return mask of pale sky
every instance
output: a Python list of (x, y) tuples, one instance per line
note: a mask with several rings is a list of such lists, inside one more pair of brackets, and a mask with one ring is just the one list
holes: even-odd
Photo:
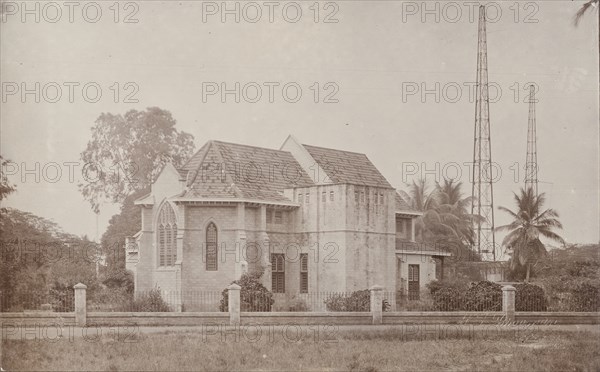
[[(1, 108), (1, 155), (34, 170), (36, 161), (50, 173), (36, 182), (32, 173), (22, 182), (22, 169), (9, 178), (19, 189), (2, 204), (52, 219), (72, 233), (96, 237), (96, 218), (77, 189), (82, 167), (76, 168), (75, 181), (69, 181), (67, 162), (77, 162), (91, 135), (90, 128), (100, 113), (124, 114), (128, 110), (157, 106), (173, 113), (178, 129), (194, 134), (197, 148), (212, 139), (278, 149), (289, 133), (295, 135), (303, 143), (365, 153), (397, 189), (415, 177), (406, 169), (430, 170), (429, 179), (443, 174), (456, 175), (452, 163), (461, 164), (465, 194), (471, 193), (467, 164), (473, 160), (474, 103), (469, 98), (469, 87), (476, 77), (477, 21), (469, 19), (469, 4), (439, 2), (439, 23), (435, 19), (435, 2), (426, 2), (433, 10), (422, 23), (420, 2), (380, 1), (319, 2), (319, 22), (315, 22), (314, 2), (303, 2), (301, 19), (294, 24), (281, 16), (286, 1), (275, 7), (272, 24), (265, 6), (260, 21), (251, 24), (243, 17), (254, 18), (256, 9), (242, 9), (239, 24), (230, 15), (223, 24), (219, 14), (203, 16), (203, 3), (194, 1), (135, 1), (127, 10), (122, 2), (116, 23), (113, 2), (96, 1), (103, 14), (96, 24), (82, 18), (82, 5), (74, 9), (72, 23), (65, 7), (57, 23), (48, 22), (57, 16), (56, 9), (40, 7), (40, 23), (29, 14), (22, 23), (22, 9), (11, 8), (1, 24), (1, 73), (3, 100)], [(495, 204), (513, 208), (512, 195), (523, 183), (523, 165), (525, 161), (528, 105), (524, 102), (527, 83), (534, 82), (539, 88), (537, 109), (538, 153), (540, 189), (548, 194), (548, 206), (557, 210), (565, 227), (562, 236), (572, 243), (599, 242), (598, 16), (591, 12), (576, 29), (571, 19), (584, 1), (566, 1), (498, 2), (502, 15), (491, 9), (488, 17), (499, 20), (487, 23), (489, 78), (503, 93), (490, 107), (493, 159), (503, 171), (495, 186)], [(219, 95), (203, 97), (203, 83), (226, 83), (227, 89), (253, 82), (262, 87), (263, 96), (255, 103), (235, 101), (231, 94), (223, 104)], [(281, 88), (285, 83), (296, 83), (303, 91), (298, 103), (285, 102)], [(103, 91), (97, 103), (85, 102), (81, 88), (87, 83), (96, 83)], [(99, 236), (118, 207), (105, 204), (99, 218)], [(39, 104), (33, 95), (10, 94), (15, 87), (33, 89), (37, 81), (42, 86)], [(406, 87), (433, 90), (439, 82), (439, 103), (434, 94), (402, 96)], [(130, 81), (140, 88), (134, 96), (138, 103), (122, 102), (133, 89), (124, 87)], [(44, 164), (61, 163), (62, 177), (53, 183), (54, 170)], [(336, 103), (323, 103), (324, 97), (335, 89), (327, 82), (337, 85)], [(277, 82), (272, 103), (265, 82)], [(496, 210), (496, 225), (508, 223), (507, 216)], [(62, 87), (62, 96), (53, 103), (56, 92), (53, 82)], [(138, 23), (123, 23), (123, 18), (131, 12)], [(294, 6), (286, 7), (288, 20), (296, 16)], [(323, 23), (325, 16), (332, 13), (338, 23)], [(319, 103), (314, 103), (315, 82), (319, 82)], [(119, 103), (114, 102), (115, 81), (119, 83)], [(69, 102), (69, 83), (75, 83), (73, 100)], [(256, 94), (251, 84), (246, 92), (249, 100)], [(519, 179), (515, 180), (515, 162), (521, 166)], [(88, 19), (95, 17), (94, 8), (86, 10)], [(221, 1), (204, 5), (209, 12)], [(463, 96), (455, 100), (458, 86)], [(295, 96), (292, 88), (286, 98)]]

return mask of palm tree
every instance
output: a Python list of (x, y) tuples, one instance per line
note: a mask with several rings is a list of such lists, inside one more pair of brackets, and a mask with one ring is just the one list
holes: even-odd
[(466, 260), (480, 260), (469, 247), (473, 245), (473, 230), (472, 223), (475, 217), (470, 214), (468, 210), (472, 201), (471, 197), (463, 198), (461, 182), (456, 183), (452, 180), (445, 179), (442, 184), (437, 183), (433, 189), (424, 179), (420, 179), (409, 186), (408, 192), (400, 191), (401, 195), (413, 209), (423, 213), (415, 221), (415, 230), (416, 240), (420, 242), (431, 241), (443, 248), (455, 251), (456, 255), (453, 259)]
[(587, 12), (592, 7), (598, 10), (598, 6), (600, 5), (600, 0), (590, 0), (585, 3), (582, 6), (576, 14), (574, 18), (574, 22), (575, 26), (577, 26), (581, 20), (582, 18)]
[(532, 188), (521, 188), (520, 195), (514, 194), (514, 199), (518, 210), (514, 212), (500, 205), (499, 209), (509, 214), (514, 220), (509, 224), (502, 226), (496, 228), (496, 231), (509, 231), (508, 235), (503, 239), (502, 245), (513, 254), (510, 261), (510, 266), (513, 271), (519, 266), (526, 266), (526, 277), (525, 282), (529, 281), (531, 268), (531, 263), (548, 252), (539, 237), (543, 237), (558, 242), (564, 245), (565, 243), (564, 239), (551, 230), (556, 229), (562, 229), (562, 224), (558, 221), (559, 215), (554, 209), (547, 209), (542, 212), (542, 207), (545, 201), (545, 196), (543, 193), (539, 195), (535, 195)]
[(444, 179), (443, 184), (436, 184), (436, 190), (437, 202), (436, 211), (439, 218), (439, 225), (444, 227), (452, 235), (461, 242), (467, 245), (472, 245), (474, 241), (474, 235), (472, 223), (475, 217), (467, 210), (472, 203), (472, 197), (463, 198), (462, 187), (462, 182), (454, 183), (454, 180), (450, 180)]
[(399, 192), (402, 197), (408, 204), (414, 210), (422, 213), (423, 214), (415, 219), (415, 234), (417, 241), (424, 241), (431, 233), (429, 223), (427, 223), (435, 209), (436, 201), (435, 189), (431, 190), (429, 185), (425, 179), (419, 179), (417, 182), (413, 181), (409, 188), (409, 192), (401, 191)]

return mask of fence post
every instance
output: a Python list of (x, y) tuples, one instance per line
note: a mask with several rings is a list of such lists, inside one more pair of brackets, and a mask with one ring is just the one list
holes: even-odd
[(383, 291), (383, 287), (376, 285), (370, 288), (370, 308), (372, 316), (372, 324), (382, 324), (382, 311)]
[(515, 319), (515, 300), (516, 288), (510, 285), (502, 286), (503, 297), (502, 298), (502, 310), (505, 316), (508, 323), (514, 323)]
[(81, 326), (86, 326), (86, 319), (87, 315), (86, 308), (86, 292), (87, 286), (81, 283), (79, 283), (74, 286), (74, 295), (75, 315), (75, 319), (76, 325)]
[(241, 287), (235, 283), (228, 286), (228, 308), (230, 319), (230, 325), (236, 325), (240, 324), (240, 291)]

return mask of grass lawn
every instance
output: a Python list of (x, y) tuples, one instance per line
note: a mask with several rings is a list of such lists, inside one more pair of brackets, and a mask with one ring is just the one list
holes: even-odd
[(597, 333), (578, 331), (562, 331), (537, 329), (530, 332), (505, 332), (481, 333), (457, 332), (437, 333), (431, 329), (423, 334), (410, 329), (369, 328), (365, 329), (336, 329), (302, 325), (303, 338), (296, 327), (284, 328), (232, 330), (222, 333), (214, 329), (183, 331), (168, 331), (152, 333), (128, 333), (123, 337), (107, 334), (96, 340), (86, 341), (81, 337), (59, 339), (53, 342), (46, 340), (5, 340), (2, 345), (1, 366), (6, 371), (29, 370), (109, 370), (148, 371), (223, 370), (342, 370), (371, 371), (416, 370), (583, 371), (600, 371), (600, 341)]

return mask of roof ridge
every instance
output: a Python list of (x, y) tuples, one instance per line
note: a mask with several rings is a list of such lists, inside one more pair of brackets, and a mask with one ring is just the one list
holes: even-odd
[(252, 145), (243, 144), (231, 142), (215, 140), (212, 140), (212, 142), (228, 145), (233, 145), (250, 148), (273, 151), (280, 152), (289, 153), (291, 152), (283, 150), (264, 147), (263, 147)]
[(210, 144), (211, 141), (209, 140), (202, 146), (189, 158), (186, 161), (180, 168), (175, 168), (178, 169), (184, 170), (191, 160), (195, 158), (195, 156), (203, 150), (206, 146)]
[(302, 144), (302, 146), (304, 146), (321, 149), (336, 151), (350, 153), (354, 154), (368, 156), (364, 153), (363, 153), (352, 151), (337, 149), (326, 147), (310, 145), (306, 144)]

